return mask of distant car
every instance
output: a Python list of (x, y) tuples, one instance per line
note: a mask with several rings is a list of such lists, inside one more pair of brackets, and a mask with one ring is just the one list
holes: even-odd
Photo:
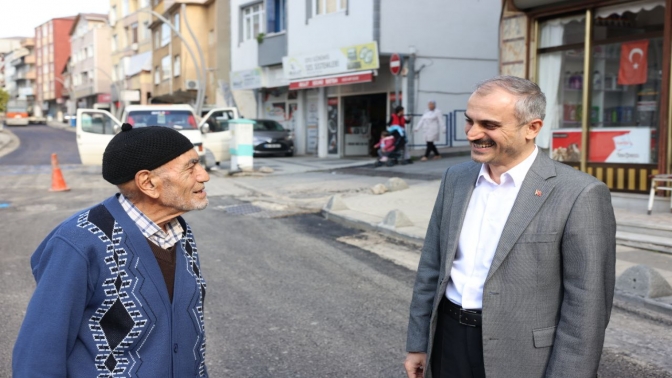
[(256, 156), (271, 155), (275, 155), (294, 156), (294, 151), (293, 134), (288, 130), (284, 129), (282, 125), (274, 120), (254, 119), (253, 135), (254, 153)]
[(130, 105), (125, 108), (120, 121), (107, 111), (100, 109), (78, 109), (76, 127), (78, 150), (83, 165), (102, 165), (102, 156), (106, 146), (112, 138), (120, 129), (121, 123), (131, 123), (134, 127), (161, 126), (174, 128), (184, 135), (191, 141), (203, 164), (205, 164), (206, 149), (212, 152), (217, 163), (229, 158), (229, 142), (231, 138), (231, 134), (227, 127), (221, 127), (214, 130), (210, 129), (210, 124), (215, 125), (226, 123), (226, 119), (233, 119), (238, 117), (236, 108), (220, 108), (212, 109), (206, 116), (199, 120), (192, 106), (185, 104), (162, 104), (160, 105)]

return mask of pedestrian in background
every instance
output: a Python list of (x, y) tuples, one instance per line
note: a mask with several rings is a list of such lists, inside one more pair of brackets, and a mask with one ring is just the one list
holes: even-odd
[(445, 119), (441, 111), (436, 108), (436, 102), (432, 100), (428, 104), (428, 110), (423, 115), (420, 120), (413, 129), (414, 132), (422, 131), (426, 144), (426, 149), (425, 154), (421, 159), (421, 161), (426, 161), (430, 158), (430, 153), (434, 153), (434, 159), (440, 159), (441, 156), (434, 143), (439, 140), (440, 131), (445, 129)]
[(406, 118), (404, 115), (405, 110), (403, 106), (396, 106), (393, 113), (390, 118), (388, 122), (388, 130), (392, 127), (397, 126), (403, 129), (400, 133), (405, 138), (404, 149), (404, 155), (401, 165), (414, 163), (410, 157), (410, 152), (407, 145), (408, 143), (408, 139), (407, 135), (406, 124), (411, 122), (410, 118)]
[(191, 142), (176, 130), (165, 127), (134, 127), (124, 123), (121, 132), (114, 137), (105, 149), (102, 168), (104, 179), (118, 187), (119, 193), (94, 206), (67, 219), (48, 235), (31, 257), (31, 267), (37, 283), (14, 348), (12, 366), (14, 377), (137, 377), (208, 377), (205, 361), (204, 306), (205, 284), (200, 267), (198, 250), (191, 230), (181, 215), (189, 211), (203, 209), (209, 204), (204, 187), (209, 178)]
[(567, 165), (552, 160), (538, 149), (534, 141), (542, 126), (546, 107), (545, 97), (537, 85), (527, 80), (510, 76), (501, 76), (482, 82), (468, 100), (465, 131), (471, 146), (472, 162), (452, 166), (445, 172), (428, 228), (420, 259), (410, 310), (405, 367), (409, 377), (449, 377), (528, 378), (553, 377), (596, 378), (606, 328), (610, 317), (615, 283), (615, 221), (609, 189), (600, 181)]

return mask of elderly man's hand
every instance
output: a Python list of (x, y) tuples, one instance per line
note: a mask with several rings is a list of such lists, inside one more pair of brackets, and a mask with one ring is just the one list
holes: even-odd
[(404, 364), (408, 377), (409, 378), (422, 378), (424, 374), (426, 367), (427, 356), (426, 353), (408, 353)]

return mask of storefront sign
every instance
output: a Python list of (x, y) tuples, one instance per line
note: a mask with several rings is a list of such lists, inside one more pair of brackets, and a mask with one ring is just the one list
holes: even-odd
[(233, 90), (254, 89), (262, 87), (262, 72), (261, 68), (256, 68), (251, 70), (233, 71), (230, 73), (231, 89)]
[(97, 103), (109, 103), (111, 102), (111, 98), (110, 94), (98, 94), (97, 97)]
[(346, 75), (333, 77), (320, 78), (291, 82), (289, 88), (293, 90), (296, 89), (303, 89), (321, 87), (360, 83), (369, 82), (373, 81), (373, 75), (371, 71), (368, 71), (363, 73)]
[(290, 80), (329, 75), (366, 70), (373, 70), (379, 68), (379, 59), (377, 45), (377, 41), (364, 44), (351, 46), (318, 53), (298, 56), (283, 57), (283, 68), (286, 78)]
[[(651, 141), (651, 129), (647, 127), (640, 127), (636, 128), (597, 128), (590, 131), (589, 138), (589, 161), (599, 163), (641, 163), (646, 164), (650, 163)], [(559, 129), (553, 130), (552, 143), (552, 156), (554, 160), (570, 162), (580, 162), (581, 144), (581, 129)]]

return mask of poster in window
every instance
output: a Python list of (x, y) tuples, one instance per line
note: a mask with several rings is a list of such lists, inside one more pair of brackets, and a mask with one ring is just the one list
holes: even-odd
[(327, 122), (328, 150), (328, 154), (338, 154), (338, 98), (329, 98), (327, 102), (328, 107), (327, 114)]

